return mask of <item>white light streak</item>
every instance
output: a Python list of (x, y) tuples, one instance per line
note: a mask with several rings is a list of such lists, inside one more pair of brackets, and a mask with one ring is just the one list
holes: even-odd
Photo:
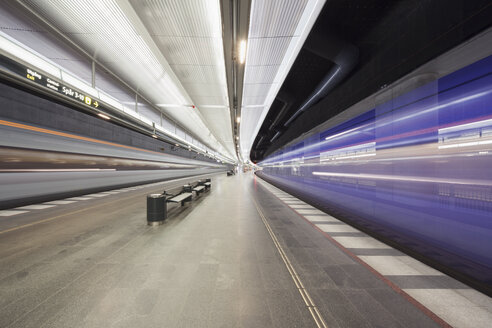
[(467, 147), (483, 145), (487, 145), (492, 144), (492, 140), (486, 140), (484, 141), (479, 141), (462, 143), (445, 145), (438, 146), (438, 149), (442, 149), (457, 148)]
[(436, 183), (456, 184), (465, 185), (473, 185), (488, 186), (492, 186), (492, 180), (475, 180), (444, 178), (421, 177), (417, 176), (399, 176), (376, 174), (353, 174), (347, 173), (325, 172), (315, 172), (317, 171), (311, 173), (316, 176), (341, 177), (349, 178), (368, 179), (378, 180), (397, 181), (417, 182)]
[(442, 103), (438, 105), (430, 107), (426, 109), (410, 115), (405, 116), (382, 125), (380, 126), (384, 126), (388, 124), (393, 124), (400, 121), (409, 119), (415, 117), (444, 108), (450, 106), (463, 103), (472, 100), (485, 96), (491, 93), (492, 93), (492, 90), (488, 90), (486, 91), (485, 91), (474, 94), (460, 98), (444, 103)]
[(97, 114), (97, 115), (102, 118), (108, 120), (110, 120), (110, 117), (104, 114), (100, 113)]
[(478, 128), (486, 127), (487, 126), (492, 125), (492, 119), (487, 119), (489, 120), (482, 120), (480, 121), (463, 124), (449, 127), (440, 129), (438, 131), (439, 134), (459, 131), (467, 129)]
[(242, 40), (240, 43), (239, 48), (239, 62), (242, 64), (244, 64), (246, 56), (246, 40)]
[(345, 131), (342, 132), (325, 138), (325, 140), (328, 140), (333, 139), (342, 135), (344, 135), (351, 132), (356, 130), (360, 128), (358, 127), (356, 128), (355, 128)]
[[(359, 158), (363, 157), (367, 157), (376, 156), (376, 153), (369, 153), (369, 154), (351, 155), (335, 157), (334, 156), (333, 160), (348, 159)], [(324, 161), (328, 161), (331, 159), (324, 159), (320, 161), (322, 162)]]

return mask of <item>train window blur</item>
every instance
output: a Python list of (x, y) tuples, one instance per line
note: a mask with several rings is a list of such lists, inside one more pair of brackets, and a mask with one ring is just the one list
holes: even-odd
[(492, 275), (492, 174), (492, 55), (482, 60), (367, 110), (367, 112), (340, 125), (307, 138), (299, 144), (279, 150), (260, 163), (266, 177), (329, 209), (343, 214), (368, 230), (377, 225), (379, 236), (397, 241), (406, 247), (476, 280), (490, 284)]

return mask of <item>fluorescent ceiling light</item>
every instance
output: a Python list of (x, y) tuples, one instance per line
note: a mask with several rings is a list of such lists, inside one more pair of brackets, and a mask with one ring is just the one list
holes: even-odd
[(246, 56), (246, 40), (242, 40), (240, 43), (239, 48), (239, 62), (242, 64), (244, 64)]
[(97, 115), (104, 119), (109, 120), (110, 120), (110, 117), (104, 114), (100, 113), (97, 114)]

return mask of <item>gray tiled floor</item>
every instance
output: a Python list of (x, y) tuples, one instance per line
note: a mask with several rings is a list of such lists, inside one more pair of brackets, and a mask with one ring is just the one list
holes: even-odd
[[(296, 244), (292, 239), (293, 234), (285, 229), (298, 221), (307, 223), (310, 227), (319, 231), (338, 248), (342, 249), (344, 254), (355, 260), (356, 263), (337, 263), (334, 258), (326, 257), (332, 249), (328, 248), (317, 249), (312, 248), (314, 262), (322, 266), (326, 272), (335, 283), (337, 287), (351, 290), (364, 289), (391, 313), (397, 319), (398, 324), (391, 322), (391, 318), (387, 317), (388, 321), (369, 321), (374, 325), (388, 325), (395, 326), (401, 324), (418, 327), (424, 324), (418, 317), (428, 316), (445, 326), (449, 325), (457, 328), (480, 327), (489, 327), (492, 320), (492, 299), (476, 290), (389, 246), (360, 231), (352, 232), (335, 232), (340, 229), (325, 229), (335, 226), (346, 226), (346, 223), (328, 215), (301, 215), (292, 221), (286, 213), (282, 224), (278, 225), (277, 234), (284, 234), (284, 241), (286, 248)], [(269, 215), (272, 222), (276, 222), (273, 214), (281, 214), (277, 203), (284, 203), (287, 208), (292, 206), (280, 199), (288, 194), (258, 178), (258, 182), (280, 201), (273, 203), (277, 210)], [(408, 301), (414, 304), (420, 310), (416, 313), (408, 310)], [(366, 297), (362, 294), (353, 293), (358, 302)], [(353, 307), (352, 305), (343, 309), (339, 318)], [(341, 319), (343, 326), (350, 324), (351, 320)], [(388, 285), (395, 291), (377, 287)], [(318, 239), (314, 233), (309, 236), (313, 241)], [(367, 308), (374, 308), (376, 304), (371, 301)], [(295, 236), (301, 236), (300, 229), (296, 229)], [(366, 308), (364, 304), (359, 312), (365, 313)], [(321, 307), (327, 317), (333, 317)], [(375, 319), (385, 318), (384, 310), (381, 316)], [(338, 256), (338, 261), (348, 257)], [(309, 279), (311, 269), (305, 275)], [(337, 326), (331, 320), (330, 325)], [(371, 227), (376, 232), (378, 227)], [(374, 274), (367, 275), (368, 270)], [(301, 222), (299, 227), (305, 228)], [(359, 322), (353, 325), (363, 325)], [(328, 294), (324, 289), (323, 295)], [(366, 319), (364, 325), (369, 324)], [(314, 288), (315, 284), (309, 287)], [(323, 222), (320, 218), (328, 222)]]
[[(151, 227), (145, 226), (145, 194), (157, 191), (157, 187), (140, 189), (124, 196), (113, 195), (107, 206), (98, 206), (106, 201), (106, 197), (97, 199), (93, 209), (74, 204), (65, 205), (65, 212), (46, 210), (46, 217), (40, 216), (40, 220), (56, 214), (58, 219), (0, 234), (0, 327), (316, 327), (313, 320), (254, 205), (254, 199), (259, 204), (281, 245), (329, 327), (434, 327), (434, 322), (328, 240), (324, 236), (254, 181), (252, 175), (222, 176), (213, 179), (212, 190), (185, 207), (171, 209), (172, 217), (163, 226)], [(20, 213), (19, 220), (33, 220), (24, 216)]]
[(125, 197), (106, 206), (82, 211), (76, 205), (67, 205), (62, 218), (9, 232), (0, 235), (0, 327), (311, 327), (314, 323), (265, 228), (250, 198), (251, 177), (215, 177), (211, 191), (182, 209), (172, 209), (173, 217), (161, 227), (147, 227), (145, 220), (145, 194), (155, 191), (149, 188), (134, 192), (133, 198)]
[[(300, 277), (323, 316), (329, 327), (434, 327), (438, 325), (427, 316), (367, 269), (332, 243), (305, 220), (301, 218), (286, 206), (276, 211), (268, 211), (270, 205), (281, 201), (264, 188), (258, 188), (257, 199), (282, 246), (292, 262)], [(335, 236), (352, 236), (360, 237), (361, 233), (334, 232), (329, 234)], [(384, 250), (378, 254), (394, 253), (394, 250)], [(361, 253), (368, 252), (364, 249)], [(313, 219), (310, 215), (309, 220)]]

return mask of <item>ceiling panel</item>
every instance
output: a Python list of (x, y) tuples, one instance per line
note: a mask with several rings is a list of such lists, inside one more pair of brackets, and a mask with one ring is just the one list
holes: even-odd
[[(227, 106), (227, 108), (230, 108), (226, 105), (224, 105), (224, 99), (223, 97), (211, 96), (207, 95), (199, 96), (201, 95), (197, 95), (193, 97), (196, 101), (195, 103), (197, 104), (198, 109), (200, 112), (205, 108), (209, 106)], [(228, 116), (228, 120), (230, 121), (230, 116)], [(202, 105), (202, 107), (198, 107), (198, 106)], [(230, 128), (230, 124), (229, 122), (229, 126)], [(221, 128), (224, 129), (224, 127)]]
[[(155, 39), (157, 44), (167, 58), (170, 65), (188, 65), (192, 64), (200, 67), (201, 66), (218, 65), (217, 57), (221, 55), (222, 49), (220, 42), (221, 38), (188, 37), (174, 36), (165, 36), (167, 37), (156, 36)], [(220, 67), (215, 69), (220, 73)]]
[[(220, 9), (219, 0), (168, 0), (164, 1), (148, 0), (130, 0), (133, 7), (152, 37), (160, 51), (170, 65), (197, 109), (195, 109), (205, 121), (210, 130), (217, 139), (231, 154), (235, 153), (233, 143), (232, 128), (230, 120), (230, 116), (225, 67)], [(213, 117), (204, 109), (211, 106), (223, 106), (223, 110), (214, 113)]]
[(244, 88), (243, 97), (250, 98), (258, 97), (259, 98), (266, 97), (268, 94), (269, 90), (271, 86), (271, 83), (257, 83), (255, 84), (250, 84), (246, 87)]
[[(22, 3), (67, 36), (137, 90), (153, 104), (164, 104), (170, 106), (159, 106), (162, 110), (213, 149), (225, 152), (222, 141), (212, 134), (204, 134), (208, 129), (203, 117), (196, 109), (191, 109), (188, 105), (194, 102), (192, 95), (188, 94), (167, 61), (171, 58), (177, 63), (182, 56), (187, 60), (194, 60), (190, 64), (202, 64), (201, 60), (215, 60), (218, 71), (222, 70), (225, 81), (223, 51), (211, 51), (212, 46), (206, 46), (199, 40), (178, 40), (177, 36), (209, 36), (212, 44), (220, 44), (221, 31), (220, 12), (208, 15), (211, 10), (218, 9), (218, 5), (214, 7), (210, 1), (133, 1), (151, 16), (146, 16), (141, 13), (136, 13), (128, 0), (27, 0)], [(156, 32), (163, 38), (168, 37), (167, 51), (162, 51), (150, 35)], [(141, 20), (153, 18), (161, 28), (155, 31), (147, 30)], [(169, 48), (174, 48), (175, 56), (162, 56), (169, 52)], [(222, 54), (222, 66), (217, 65), (221, 60), (214, 57), (217, 53)], [(220, 73), (215, 72), (214, 79), (220, 85)], [(210, 69), (202, 73), (205, 78), (211, 75)], [(196, 19), (197, 15), (202, 17), (204, 12), (208, 13), (206, 18)], [(179, 111), (173, 110), (177, 106), (181, 106)]]
[(199, 105), (201, 104), (206, 105), (208, 104), (198, 101), (197, 97), (204, 97), (208, 96), (213, 97), (220, 97), (222, 100), (222, 105), (227, 105), (226, 100), (227, 100), (226, 93), (225, 85), (203, 82), (205, 83), (183, 83), (183, 85), (190, 95), (193, 95), (193, 99), (196, 99), (195, 105)]
[(216, 68), (212, 66), (207, 66), (185, 65), (177, 65), (175, 66), (171, 66), (176, 75), (179, 76), (183, 84), (192, 82), (222, 84), (222, 78), (216, 74)]
[(299, 21), (309, 0), (271, 0), (269, 1), (254, 1), (254, 16), (252, 16), (249, 34), (249, 38), (256, 38), (275, 37), (290, 36), (294, 35)]
[(289, 46), (290, 45), (291, 37), (285, 37), (278, 37), (258, 38), (248, 39), (248, 49), (247, 54), (246, 71), (248, 68), (248, 66), (255, 66), (280, 65)]
[[(251, 149), (252, 145), (253, 145), (254, 139), (250, 138), (250, 131), (254, 130), (258, 121), (260, 118), (264, 109), (263, 105), (262, 107), (243, 108), (242, 120), (242, 124), (240, 132), (240, 142), (241, 150), (247, 149)], [(249, 159), (249, 150), (247, 154), (242, 153), (243, 159)]]
[(256, 66), (250, 65), (245, 73), (244, 84), (272, 84), (275, 79), (276, 74), (279, 68), (279, 65), (260, 66)]
[(240, 136), (241, 157), (248, 161), (251, 147), (262, 123), (270, 107), (271, 103), (275, 97), (302, 45), (324, 4), (325, 0), (274, 0), (266, 1), (254, 0), (252, 4), (248, 41), (243, 91)]
[(182, 36), (184, 37), (191, 36), (212, 37), (221, 38), (222, 33), (221, 28), (221, 20), (218, 0), (129, 0), (137, 11), (146, 17), (149, 23), (149, 31), (151, 35), (164, 36)]
[[(248, 108), (248, 106), (256, 106), (260, 105), (263, 106), (265, 102), (266, 98), (266, 95), (262, 95), (264, 96), (245, 97), (243, 97), (242, 102), (242, 108)], [(244, 116), (245, 113), (247, 116), (247, 112), (244, 112), (243, 115)]]
[(75, 51), (67, 47), (62, 47), (58, 44), (59, 40), (55, 37), (46, 32), (46, 30), (28, 18), (24, 12), (12, 3), (6, 1), (2, 3), (3, 10), (0, 11), (0, 30), (13, 38), (22, 44), (27, 45), (31, 49), (54, 62), (67, 71), (80, 78), (85, 81), (90, 83), (92, 76), (90, 63), (86, 58)]

